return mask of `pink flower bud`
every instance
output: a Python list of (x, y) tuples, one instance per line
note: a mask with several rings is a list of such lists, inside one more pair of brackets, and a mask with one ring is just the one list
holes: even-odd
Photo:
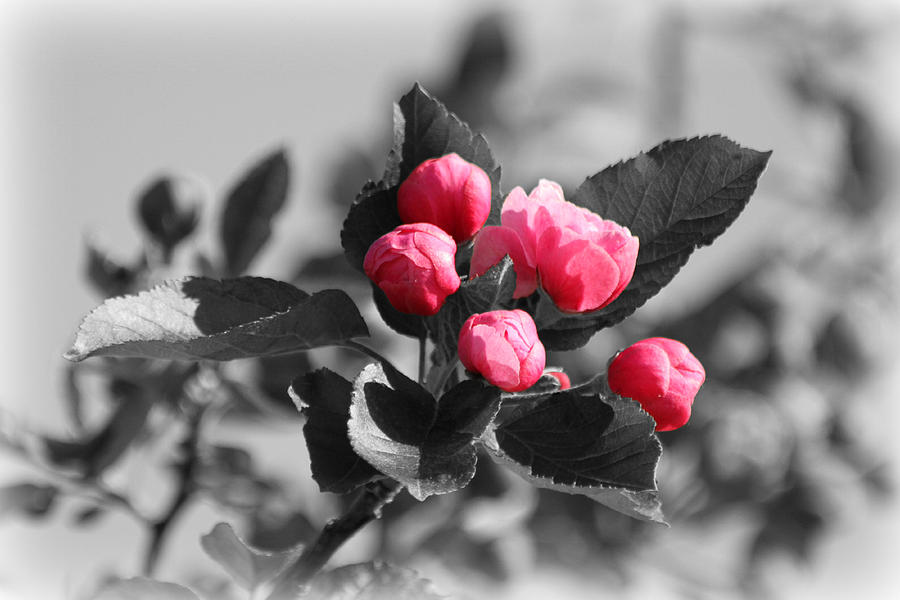
[(459, 288), (461, 281), (455, 269), (455, 254), (457, 247), (453, 239), (439, 227), (428, 223), (404, 224), (377, 239), (368, 250), (364, 260), (364, 272), (386, 295), (392, 306), (401, 312), (425, 316), (437, 313), (447, 297)]
[(400, 186), (398, 190), (398, 209), (401, 220), (405, 223), (426, 222), (436, 225), (448, 233), (459, 243), (471, 239), (487, 220), (491, 207), (491, 183), (487, 174), (477, 165), (467, 162), (454, 152), (441, 157), (427, 160), (418, 165)]
[(620, 295), (633, 277), (640, 242), (626, 228), (601, 218), (593, 212), (566, 201), (560, 186), (552, 181), (543, 180), (527, 197), (521, 187), (514, 188), (504, 201), (501, 216), (501, 226), (484, 228), (476, 237), (470, 271), (471, 276), (481, 275), (508, 253), (512, 259), (517, 277), (516, 298), (529, 296), (540, 284), (561, 311), (573, 313), (587, 312), (603, 308)]
[(545, 365), (545, 349), (538, 336), (535, 324), (530, 315), (522, 310), (498, 310), (489, 312), (474, 314), (467, 319), (460, 332), (458, 346), (460, 360), (466, 369), (480, 374), (491, 383), (508, 392), (522, 391), (534, 385), (541, 376)]
[(694, 398), (705, 380), (705, 371), (702, 365), (683, 343), (671, 339), (656, 337), (640, 341), (622, 351), (614, 358), (609, 366), (607, 375), (610, 388), (617, 394), (637, 401), (657, 421), (656, 431), (666, 431), (676, 429), (684, 425), (689, 419)]
[(559, 382), (560, 386), (560, 390), (565, 390), (571, 388), (571, 383), (570, 379), (566, 373), (559, 371), (549, 371), (545, 374), (556, 378)]

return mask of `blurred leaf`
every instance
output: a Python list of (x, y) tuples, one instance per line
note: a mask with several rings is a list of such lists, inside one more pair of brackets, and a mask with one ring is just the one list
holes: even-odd
[(308, 354), (303, 354), (291, 354), (262, 357), (256, 360), (257, 365), (256, 378), (256, 385), (272, 403), (293, 413), (294, 406), (288, 393), (289, 387), (297, 373), (307, 372), (312, 369)]
[(78, 510), (74, 515), (72, 519), (72, 523), (77, 526), (86, 526), (94, 523), (99, 519), (107, 514), (107, 509), (100, 505), (92, 505)]
[(737, 217), (749, 200), (771, 153), (744, 148), (724, 137), (711, 136), (665, 142), (646, 153), (609, 167), (587, 179), (570, 198), (572, 202), (628, 228), (641, 242), (634, 276), (625, 291), (607, 307), (593, 314), (582, 317), (565, 317), (550, 323), (538, 323), (542, 341), (551, 350), (570, 350), (584, 344), (593, 332), (618, 323), (637, 309), (669, 282), (686, 262), (695, 248), (712, 243)]
[(326, 571), (314, 578), (309, 588), (299, 596), (298, 600), (328, 599), (333, 600), (442, 600), (447, 597), (437, 593), (430, 581), (422, 578), (414, 571), (382, 563), (360, 563)]
[(252, 515), (252, 528), (249, 538), (250, 543), (256, 548), (261, 550), (278, 552), (288, 550), (296, 545), (312, 542), (320, 532), (318, 527), (314, 526), (305, 513), (297, 511), (285, 514), (270, 515), (257, 510)]
[(179, 243), (189, 236), (195, 229), (199, 219), (200, 208), (202, 201), (202, 191), (185, 178), (160, 177), (147, 186), (140, 194), (137, 204), (137, 212), (142, 225), (151, 238), (168, 253)]
[(298, 555), (302, 552), (302, 547), (296, 547), (284, 552), (273, 553), (263, 552), (249, 546), (237, 536), (232, 527), (226, 523), (218, 523), (211, 532), (201, 537), (201, 545), (205, 553), (222, 567), (238, 585), (247, 590), (254, 590), (259, 586), (273, 578)]
[(537, 486), (587, 496), (611, 508), (640, 519), (663, 522), (655, 475), (662, 447), (654, 434), (655, 422), (635, 401), (613, 395), (572, 389), (553, 393), (523, 405), (494, 427), (485, 439), (485, 446), (504, 464)]
[(92, 434), (78, 440), (61, 440), (50, 438), (44, 438), (44, 447), (48, 460), (55, 465), (78, 470), (84, 477), (94, 477), (116, 462), (132, 444), (144, 428), (148, 416), (154, 402), (154, 398), (146, 387), (137, 385), (121, 379), (114, 379), (110, 385), (112, 394), (117, 400), (116, 406), (104, 425)]
[(280, 211), (286, 200), (289, 180), (289, 164), (284, 150), (278, 150), (251, 168), (240, 180), (227, 195), (221, 225), (221, 239), (225, 257), (225, 273), (229, 276), (237, 276), (244, 272), (271, 235), (271, 220)]
[(444, 363), (456, 359), (459, 333), (466, 319), (473, 314), (509, 307), (516, 284), (516, 277), (512, 261), (508, 255), (482, 275), (465, 281), (456, 292), (448, 298), (438, 314), (425, 319), (426, 326), (436, 346), (435, 350)]
[(431, 495), (448, 493), (465, 487), (475, 474), (476, 454), (473, 442), (489, 425), (499, 409), (499, 389), (474, 380), (465, 381), (451, 389), (438, 401), (419, 385), (392, 369), (387, 370), (378, 364), (370, 364), (360, 374), (354, 384), (350, 410), (349, 433), (353, 449), (381, 472), (404, 484), (412, 496), (421, 501)]
[(290, 393), (307, 420), (303, 427), (303, 433), (309, 453), (313, 478), (322, 492), (346, 493), (381, 475), (378, 471), (354, 452), (347, 434), (353, 384), (330, 370), (323, 368), (299, 377), (290, 385)]
[(30, 517), (43, 517), (52, 509), (59, 491), (55, 486), (44, 484), (24, 483), (9, 485), (0, 488), (0, 516), (5, 516), (9, 514), (18, 514)]
[(87, 257), (86, 276), (88, 280), (103, 297), (108, 297), (122, 295), (128, 293), (132, 290), (139, 278), (142, 265), (128, 266), (121, 264), (113, 259), (105, 252), (96, 247), (90, 240), (86, 240)]
[(187, 588), (176, 584), (138, 577), (129, 579), (116, 581), (104, 587), (92, 600), (200, 600), (196, 594)]
[(368, 335), (368, 330), (353, 301), (341, 290), (327, 290), (310, 295), (286, 283), (264, 278), (247, 277), (221, 280), (192, 277), (170, 281), (140, 294), (110, 299), (90, 313), (79, 327), (73, 347), (65, 356), (68, 360), (79, 361), (91, 356), (108, 355), (190, 360), (225, 360), (281, 354), (345, 342), (353, 338)]

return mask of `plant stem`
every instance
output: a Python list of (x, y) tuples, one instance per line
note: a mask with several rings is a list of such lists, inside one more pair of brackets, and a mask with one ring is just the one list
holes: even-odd
[(423, 386), (425, 381), (426, 345), (426, 336), (419, 337), (418, 371), (418, 383)]
[(268, 600), (292, 600), (299, 597), (311, 580), (322, 568), (341, 545), (368, 523), (380, 517), (382, 508), (393, 500), (402, 488), (401, 484), (391, 479), (367, 484), (360, 495), (343, 516), (329, 522), (312, 545), (305, 549), (295, 562), (286, 568), (276, 580)]
[(204, 411), (199, 407), (194, 414), (190, 415), (188, 422), (188, 432), (181, 445), (184, 454), (176, 465), (177, 473), (176, 492), (169, 507), (160, 518), (150, 523), (150, 537), (145, 555), (143, 574), (148, 577), (152, 575), (157, 565), (162, 548), (167, 534), (188, 503), (195, 490), (193, 482), (196, 469), (199, 463), (198, 443), (199, 439), (201, 417)]
[(353, 349), (361, 353), (369, 356), (384, 365), (396, 369), (389, 360), (373, 349), (361, 343), (354, 340), (351, 340), (342, 345), (345, 347)]

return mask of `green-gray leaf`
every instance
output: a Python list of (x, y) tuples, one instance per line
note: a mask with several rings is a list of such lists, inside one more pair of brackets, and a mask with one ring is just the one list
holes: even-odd
[(72, 348), (64, 356), (76, 362), (92, 356), (106, 355), (188, 360), (226, 360), (282, 354), (343, 343), (353, 338), (368, 336), (368, 330), (356, 306), (345, 292), (338, 290), (326, 290), (310, 295), (286, 283), (269, 279), (252, 277), (218, 280), (197, 277), (169, 281), (139, 294), (108, 299), (86, 317), (79, 328)]

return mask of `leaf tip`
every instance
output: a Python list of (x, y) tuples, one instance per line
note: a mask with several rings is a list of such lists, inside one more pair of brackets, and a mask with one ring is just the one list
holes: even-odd
[(71, 362), (80, 362), (89, 356), (89, 353), (83, 352), (74, 347), (67, 351), (63, 354), (63, 358)]

